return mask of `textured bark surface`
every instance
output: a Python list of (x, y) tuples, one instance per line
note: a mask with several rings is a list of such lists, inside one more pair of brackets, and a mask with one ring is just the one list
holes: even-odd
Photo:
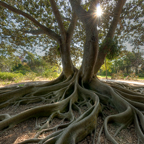
[(94, 74), (94, 67), (97, 59), (98, 49), (98, 33), (96, 27), (93, 25), (87, 25), (86, 28), (86, 40), (84, 48), (84, 52), (82, 66), (82, 74), (84, 83), (87, 82), (91, 81), (92, 78)]

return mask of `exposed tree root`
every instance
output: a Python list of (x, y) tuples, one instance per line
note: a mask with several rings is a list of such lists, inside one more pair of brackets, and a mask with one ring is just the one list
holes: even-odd
[[(97, 119), (100, 113), (103, 114), (102, 110), (102, 106), (112, 105), (117, 111), (117, 114), (110, 115), (105, 118), (103, 126), (99, 132), (97, 141), (99, 144), (101, 135), (103, 128), (105, 133), (106, 138), (115, 144), (119, 143), (115, 140), (115, 136), (121, 131), (121, 129), (125, 128), (134, 122), (137, 133), (140, 139), (144, 144), (144, 118), (143, 114), (144, 110), (144, 95), (138, 91), (139, 92), (135, 92), (135, 88), (133, 87), (128, 88), (128, 86), (110, 83), (108, 85), (102, 82), (95, 78), (88, 85), (84, 85), (80, 76), (77, 71), (73, 76), (66, 79), (62, 75), (57, 79), (51, 82), (42, 85), (30, 86), (21, 88), (10, 89), (12, 88), (2, 88), (0, 92), (0, 108), (12, 105), (17, 105), (42, 102), (45, 105), (35, 107), (24, 111), (15, 115), (11, 116), (8, 114), (0, 114), (0, 128), (1, 132), (8, 129), (13, 127), (19, 123), (33, 117), (37, 119), (36, 122), (36, 127), (39, 131), (34, 138), (23, 141), (21, 144), (28, 143), (51, 144), (73, 144), (78, 142), (82, 140), (89, 134), (97, 128)], [(116, 131), (114, 137), (109, 133), (108, 126), (109, 123), (115, 123), (119, 125), (119, 129)], [(48, 127), (55, 117), (61, 119), (61, 123), (53, 127)], [(55, 131), (44, 138), (42, 138), (39, 136), (48, 131)], [(48, 119), (39, 124), (37, 120), (40, 117), (48, 117)], [(82, 107), (87, 108), (83, 113)], [(75, 115), (75, 111), (77, 112), (77, 116)], [(95, 143), (95, 140), (92, 142)], [(64, 122), (67, 121), (67, 123)]]

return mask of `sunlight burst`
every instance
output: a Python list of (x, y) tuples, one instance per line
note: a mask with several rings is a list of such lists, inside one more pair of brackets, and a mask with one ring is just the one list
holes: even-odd
[(102, 14), (103, 13), (101, 8), (100, 5), (98, 5), (96, 10), (96, 14), (99, 18)]

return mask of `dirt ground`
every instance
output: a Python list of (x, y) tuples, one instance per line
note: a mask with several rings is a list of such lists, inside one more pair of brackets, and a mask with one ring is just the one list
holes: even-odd
[[(0, 131), (0, 144), (18, 144), (18, 143), (30, 138), (32, 138), (40, 131), (35, 129), (36, 123), (36, 118), (33, 118), (21, 123), (10, 129), (6, 131)], [(98, 142), (97, 136), (98, 137), (100, 131), (103, 125), (103, 120), (106, 116), (117, 113), (112, 107), (109, 107), (103, 110), (103, 117), (99, 116), (98, 119), (97, 128), (96, 126), (96, 131), (87, 136), (84, 140), (78, 143), (79, 144), (94, 144), (93, 141), (94, 139), (95, 144), (113, 144), (105, 138), (104, 130), (103, 128), (101, 134), (100, 139), (100, 143), (96, 143)], [(132, 123), (127, 129), (123, 129), (115, 138), (119, 144), (137, 144), (138, 142), (137, 135), (134, 128), (134, 126)], [(44, 105), (44, 103), (34, 103), (36, 104), (20, 105), (19, 107), (13, 106), (8, 107), (0, 110), (0, 114), (9, 113), (7, 114), (14, 115), (23, 111), (31, 108), (37, 106)], [(113, 123), (111, 124), (109, 124), (109, 131), (111, 135), (114, 135), (119, 126)], [(28, 85), (42, 83), (46, 83), (46, 81), (40, 81), (42, 82), (37, 82), (25, 83), (27, 82), (17, 84), (9, 85), (10, 87), (21, 86), (21, 84)], [(53, 127), (62, 122), (60, 121), (62, 120), (55, 118), (50, 125), (50, 127)], [(42, 138), (46, 137), (49, 134), (53, 132), (54, 131), (49, 131), (51, 132), (46, 132), (39, 136)], [(46, 120), (48, 118), (44, 117), (38, 119), (38, 123), (42, 123), (41, 122)], [(95, 139), (94, 137), (95, 135)]]

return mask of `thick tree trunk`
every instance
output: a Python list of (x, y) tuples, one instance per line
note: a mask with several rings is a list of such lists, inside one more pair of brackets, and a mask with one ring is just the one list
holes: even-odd
[(107, 78), (107, 69), (106, 60), (105, 58), (105, 63), (106, 75), (106, 80)]
[(63, 23), (61, 16), (61, 15), (58, 8), (57, 7), (56, 2), (54, 0), (50, 0), (51, 6), (56, 19), (58, 24), (58, 26), (60, 30), (61, 37), (60, 44), (60, 48), (61, 56), (62, 60), (63, 72), (66, 77), (68, 77), (72, 75), (74, 71), (73, 70), (73, 66), (70, 55), (70, 44), (74, 30), (76, 24), (77, 18), (76, 14), (74, 13), (73, 13), (71, 22), (67, 31), (66, 31), (64, 26)]
[(89, 82), (93, 76), (94, 74), (94, 67), (97, 59), (98, 51), (98, 34), (97, 30), (96, 23), (94, 25), (94, 21), (93, 24), (90, 25), (90, 22), (87, 26), (86, 24), (86, 40), (84, 48), (84, 52), (82, 66), (82, 71), (83, 81), (85, 82)]
[(64, 75), (67, 77), (71, 76), (73, 74), (74, 70), (74, 68), (71, 60), (70, 51), (70, 44), (68, 43), (64, 43), (62, 44), (61, 44), (60, 48), (62, 61), (63, 71)]
[(94, 74), (94, 67), (96, 63), (98, 52), (98, 38), (97, 23), (97, 19), (93, 16), (95, 12), (95, 6), (97, 5), (98, 1), (96, 0), (92, 1), (91, 5), (90, 3), (90, 8), (88, 12), (85, 11), (80, 5), (80, 1), (74, 0), (70, 0), (70, 2), (74, 11), (80, 20), (81, 20), (85, 27), (86, 33), (86, 39), (84, 47), (84, 52), (82, 65), (81, 70), (81, 75), (84, 83), (88, 83), (92, 78)]
[(102, 65), (104, 64), (104, 62), (106, 55), (103, 51), (99, 51), (99, 52), (96, 64), (94, 68), (94, 74), (98, 74), (97, 73)]
[[(138, 142), (140, 141), (144, 144), (144, 117), (143, 113), (144, 109), (144, 95), (140, 93), (140, 89), (136, 94), (138, 87), (134, 88), (134, 87), (116, 83), (107, 83), (110, 85), (107, 85), (96, 78), (92, 78), (94, 74), (94, 68), (95, 66), (99, 67), (104, 61), (106, 54), (101, 52), (103, 56), (97, 59), (98, 47), (98, 35), (96, 22), (91, 15), (98, 0), (92, 0), (89, 12), (85, 12), (77, 1), (78, 0), (71, 0), (72, 7), (76, 9), (78, 14), (85, 26), (86, 32), (86, 39), (82, 66), (80, 72), (74, 72), (74, 68), (71, 61), (70, 54), (70, 36), (69, 39), (65, 32), (60, 15), (53, 0), (50, 0), (52, 7), (54, 10), (61, 32), (60, 49), (62, 60), (63, 70), (64, 70), (60, 77), (53, 81), (40, 85), (36, 85), (11, 88), (0, 88), (0, 108), (4, 108), (11, 105), (14, 106), (18, 106), (21, 104), (28, 104), (42, 102), (37, 106), (32, 108), (31, 106), (26, 110), (14, 115), (4, 114), (0, 114), (0, 130), (6, 131), (4, 130), (14, 127), (21, 122), (31, 118), (36, 118), (36, 125), (37, 133), (34, 138), (29, 139), (19, 143), (24, 144), (28, 143), (59, 144), (75, 144), (83, 139), (94, 130), (93, 144), (98, 139), (97, 143), (100, 143), (101, 133), (103, 132), (108, 140), (115, 144), (119, 143), (115, 139), (115, 138), (122, 128), (127, 127), (134, 121), (136, 132), (138, 135)], [(119, 127), (113, 137), (109, 131), (109, 123), (115, 123)], [(97, 126), (97, 120), (104, 120), (98, 133), (98, 138), (95, 137)], [(118, 111), (108, 115), (104, 112), (112, 107)], [(39, 120), (39, 117), (48, 117), (47, 121)], [(59, 119), (58, 123), (54, 124), (55, 117)], [(102, 118), (98, 117), (101, 112)], [(106, 43), (102, 48), (106, 48)], [(70, 28), (69, 33), (72, 33)], [(119, 2), (124, 0), (118, 0)], [(99, 71), (99, 68), (95, 69)], [(72, 75), (72, 77), (68, 77)]]

